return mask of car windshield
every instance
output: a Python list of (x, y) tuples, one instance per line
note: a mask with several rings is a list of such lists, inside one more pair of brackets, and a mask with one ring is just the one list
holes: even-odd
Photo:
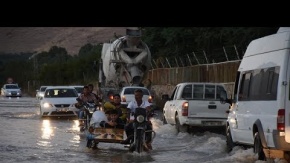
[(141, 89), (143, 91), (143, 95), (149, 95), (149, 91), (147, 89), (139, 88), (126, 88), (124, 92), (124, 94), (134, 94), (134, 91), (137, 89)]
[(75, 89), (76, 89), (78, 93), (82, 93), (83, 91), (83, 87), (75, 87)]
[(44, 97), (51, 98), (58, 98), (73, 97), (78, 97), (77, 92), (73, 89), (48, 89), (50, 90), (46, 90), (45, 95)]
[(18, 89), (18, 86), (16, 85), (6, 85), (6, 89)]

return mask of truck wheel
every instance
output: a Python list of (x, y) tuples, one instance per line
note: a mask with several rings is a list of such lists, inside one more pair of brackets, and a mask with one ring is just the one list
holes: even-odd
[(175, 124), (178, 134), (180, 132), (184, 133), (188, 131), (188, 126), (184, 125), (181, 125), (178, 117), (178, 114), (176, 114), (175, 118), (176, 124), (176, 126)]
[(164, 126), (164, 124), (168, 124), (167, 123), (165, 116), (163, 115), (162, 121)]
[(227, 152), (231, 152), (233, 148), (235, 145), (232, 139), (232, 138), (229, 125), (227, 125), (226, 132), (226, 138)]
[(263, 147), (262, 146), (260, 137), (258, 132), (256, 132), (254, 136), (254, 153), (257, 153), (258, 155), (258, 160), (261, 160), (266, 161), (266, 159), (265, 155), (263, 151)]
[(40, 108), (40, 116), (42, 119), (43, 113), (41, 107)]

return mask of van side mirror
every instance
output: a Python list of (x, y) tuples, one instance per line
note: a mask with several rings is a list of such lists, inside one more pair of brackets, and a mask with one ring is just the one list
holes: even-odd
[(161, 98), (162, 100), (167, 101), (169, 100), (169, 95), (167, 94), (163, 94)]

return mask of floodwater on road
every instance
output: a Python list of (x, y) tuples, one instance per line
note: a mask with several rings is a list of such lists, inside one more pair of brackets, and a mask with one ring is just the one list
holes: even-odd
[(227, 162), (248, 163), (256, 163), (264, 161), (257, 161), (257, 156), (253, 154), (252, 149), (244, 149), (240, 147), (235, 147), (231, 153), (226, 153), (226, 143), (224, 134), (207, 131), (200, 133), (191, 134), (185, 133), (177, 133), (174, 127), (168, 124), (163, 125), (159, 117), (152, 119), (153, 128), (157, 134), (152, 144), (153, 150), (148, 153), (130, 153), (127, 148), (120, 144), (108, 143), (99, 143), (98, 148), (94, 150), (86, 148), (86, 139), (84, 133), (79, 132), (79, 124), (77, 120), (64, 118), (60, 119), (42, 119), (39, 114), (39, 107), (38, 102), (35, 98), (29, 97), (12, 98), (0, 97), (0, 162), (50, 162), (95, 162), (99, 163), (108, 162), (118, 163), (127, 162), (157, 162), (176, 163), (180, 162), (209, 163), (223, 163)]

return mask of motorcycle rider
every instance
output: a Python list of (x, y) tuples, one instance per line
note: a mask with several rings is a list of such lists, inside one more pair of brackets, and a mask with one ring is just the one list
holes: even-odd
[[(137, 89), (134, 91), (135, 99), (128, 104), (127, 108), (129, 109), (129, 112), (134, 113), (136, 108), (142, 108), (146, 109), (147, 113), (151, 111), (151, 107), (149, 102), (147, 101), (142, 100), (143, 95), (143, 91), (141, 89)], [(133, 122), (133, 121), (134, 120), (130, 119), (125, 127), (127, 138), (126, 140), (121, 143), (124, 144), (128, 144), (132, 141), (134, 133)], [(151, 140), (152, 134), (151, 132), (146, 132), (146, 144), (148, 148), (148, 149), (152, 150)], [(147, 130), (152, 130), (152, 123), (149, 121), (148, 120), (149, 117), (147, 117)]]
[(98, 104), (97, 98), (94, 95), (90, 93), (89, 88), (88, 86), (84, 86), (83, 91), (83, 92), (77, 99), (78, 102), (74, 105), (81, 110), (79, 112), (80, 126), (83, 126), (84, 125), (84, 121), (82, 120), (84, 115), (84, 109), (82, 107), (83, 103), (87, 102), (91, 103), (95, 103), (97, 106)]
[(94, 95), (99, 102), (100, 100), (99, 96), (95, 93), (93, 92), (94, 88), (94, 85), (92, 84), (88, 84), (88, 86), (90, 93)]

